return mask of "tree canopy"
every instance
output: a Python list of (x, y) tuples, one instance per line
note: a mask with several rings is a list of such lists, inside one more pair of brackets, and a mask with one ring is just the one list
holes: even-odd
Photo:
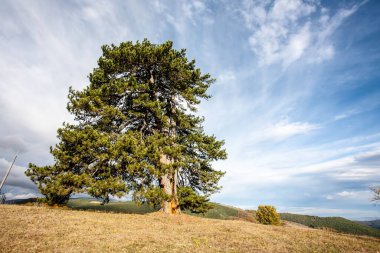
[(124, 42), (119, 45), (102, 45), (102, 55), (98, 61), (98, 65), (89, 75), (89, 85), (82, 90), (69, 89), (67, 110), (75, 116), (75, 124), (64, 123), (62, 128), (58, 129), (59, 143), (50, 149), (56, 163), (46, 166), (30, 164), (26, 174), (35, 182), (50, 204), (65, 204), (72, 193), (87, 193), (94, 197), (103, 199), (104, 203), (108, 203), (110, 195), (120, 197), (126, 194), (131, 194), (134, 201), (160, 205), (163, 211), (169, 213), (179, 213), (181, 208), (187, 208), (194, 212), (203, 212), (209, 208), (207, 203), (209, 195), (219, 190), (218, 182), (225, 173), (212, 167), (212, 162), (226, 157), (226, 152), (223, 148), (224, 142), (206, 134), (202, 127), (203, 118), (196, 115), (197, 106), (201, 101), (210, 98), (206, 91), (214, 81), (209, 74), (202, 74), (200, 69), (195, 67), (195, 60), (188, 61), (185, 49), (179, 50), (174, 49), (171, 40), (161, 44), (153, 44), (146, 40), (139, 42)]

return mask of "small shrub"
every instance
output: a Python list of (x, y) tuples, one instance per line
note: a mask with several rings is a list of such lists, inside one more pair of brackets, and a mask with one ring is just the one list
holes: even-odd
[(277, 209), (273, 206), (265, 205), (259, 205), (256, 214), (257, 219), (261, 224), (272, 225), (279, 225), (281, 224), (280, 219), (280, 217), (276, 210)]

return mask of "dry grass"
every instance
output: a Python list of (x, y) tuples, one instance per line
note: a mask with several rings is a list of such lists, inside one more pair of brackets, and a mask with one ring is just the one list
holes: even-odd
[(380, 252), (380, 239), (339, 234), (333, 232), (288, 226), (280, 227), (268, 226), (235, 220), (213, 220), (183, 215), (174, 217), (156, 213), (145, 215), (141, 215), (76, 211), (64, 209), (52, 209), (44, 207), (0, 205), (0, 252)]

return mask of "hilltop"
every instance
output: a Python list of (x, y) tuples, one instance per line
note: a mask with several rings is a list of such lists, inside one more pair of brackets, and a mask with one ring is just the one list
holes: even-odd
[(236, 220), (205, 219), (184, 214), (179, 216), (168, 216), (157, 212), (143, 215), (139, 214), (109, 213), (103, 212), (71, 210), (67, 208), (55, 208), (13, 205), (0, 205), (0, 212), (2, 216), (0, 222), (0, 248), (5, 252), (112, 252), (234, 252), (375, 252), (380, 251), (380, 239), (358, 236), (340, 234), (330, 231), (284, 226), (271, 226)]
[(340, 232), (359, 235), (365, 235), (377, 237), (380, 237), (380, 230), (375, 229), (371, 227), (340, 217), (323, 217), (304, 215), (285, 213), (281, 213), (280, 215), (283, 220), (289, 221), (305, 225), (312, 228), (331, 229), (335, 231)]

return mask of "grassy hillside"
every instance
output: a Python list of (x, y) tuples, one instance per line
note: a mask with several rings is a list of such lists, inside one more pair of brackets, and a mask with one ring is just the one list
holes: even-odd
[[(283, 220), (301, 224), (311, 228), (328, 228), (338, 232), (360, 235), (364, 235), (380, 237), (380, 231), (367, 226), (343, 218), (335, 217), (322, 218), (322, 217), (284, 213), (280, 215)], [(155, 209), (146, 204), (138, 206), (132, 201), (120, 202), (111, 202), (106, 205), (100, 205), (100, 202), (94, 199), (84, 198), (80, 198), (76, 199), (70, 199), (68, 206), (69, 207), (76, 210), (88, 210), (110, 212), (133, 214), (148, 214), (157, 211), (157, 209)], [(229, 220), (243, 220), (251, 222), (256, 222), (255, 217), (255, 210), (248, 211), (237, 208), (216, 203), (212, 203), (213, 208), (204, 214), (195, 214), (185, 211), (185, 213), (194, 216), (206, 218)], [(287, 224), (294, 226), (295, 224)], [(24, 203), (25, 201), (19, 202)]]
[(356, 221), (359, 223), (363, 225), (365, 225), (376, 229), (380, 229), (380, 219), (376, 220), (368, 221)]
[(339, 234), (329, 231), (315, 229), (280, 226), (270, 226), (236, 220), (228, 220), (206, 219), (187, 215), (169, 216), (159, 213), (154, 213), (142, 215), (133, 214), (77, 211), (69, 209), (13, 205), (0, 205), (1, 218), (0, 223), (0, 252), (364, 252), (380, 252), (380, 239), (367, 237)]
[(280, 213), (281, 219), (298, 223), (314, 228), (327, 228), (332, 229), (339, 232), (361, 235), (367, 235), (371, 236), (380, 237), (380, 231), (370, 227), (360, 224), (356, 222), (339, 217), (320, 217), (316, 216), (302, 215), (286, 213)]
[[(284, 220), (297, 223), (313, 228), (328, 228), (340, 232), (358, 235), (364, 235), (380, 237), (380, 231), (358, 223), (353, 221), (338, 217), (328, 217), (326, 218), (314, 216), (292, 214), (286, 213), (282, 213), (280, 218)], [(85, 210), (93, 210), (128, 213), (135, 214), (144, 214), (158, 211), (148, 205), (137, 206), (134, 202), (130, 201), (124, 202), (111, 202), (107, 205), (101, 206), (100, 203), (92, 199), (71, 199), (68, 204), (68, 206), (74, 209)], [(238, 208), (223, 205), (212, 202), (213, 208), (204, 214), (195, 214), (185, 211), (186, 214), (200, 217), (216, 219), (233, 219), (244, 220), (252, 222), (255, 222), (255, 215), (254, 211), (249, 212)]]

